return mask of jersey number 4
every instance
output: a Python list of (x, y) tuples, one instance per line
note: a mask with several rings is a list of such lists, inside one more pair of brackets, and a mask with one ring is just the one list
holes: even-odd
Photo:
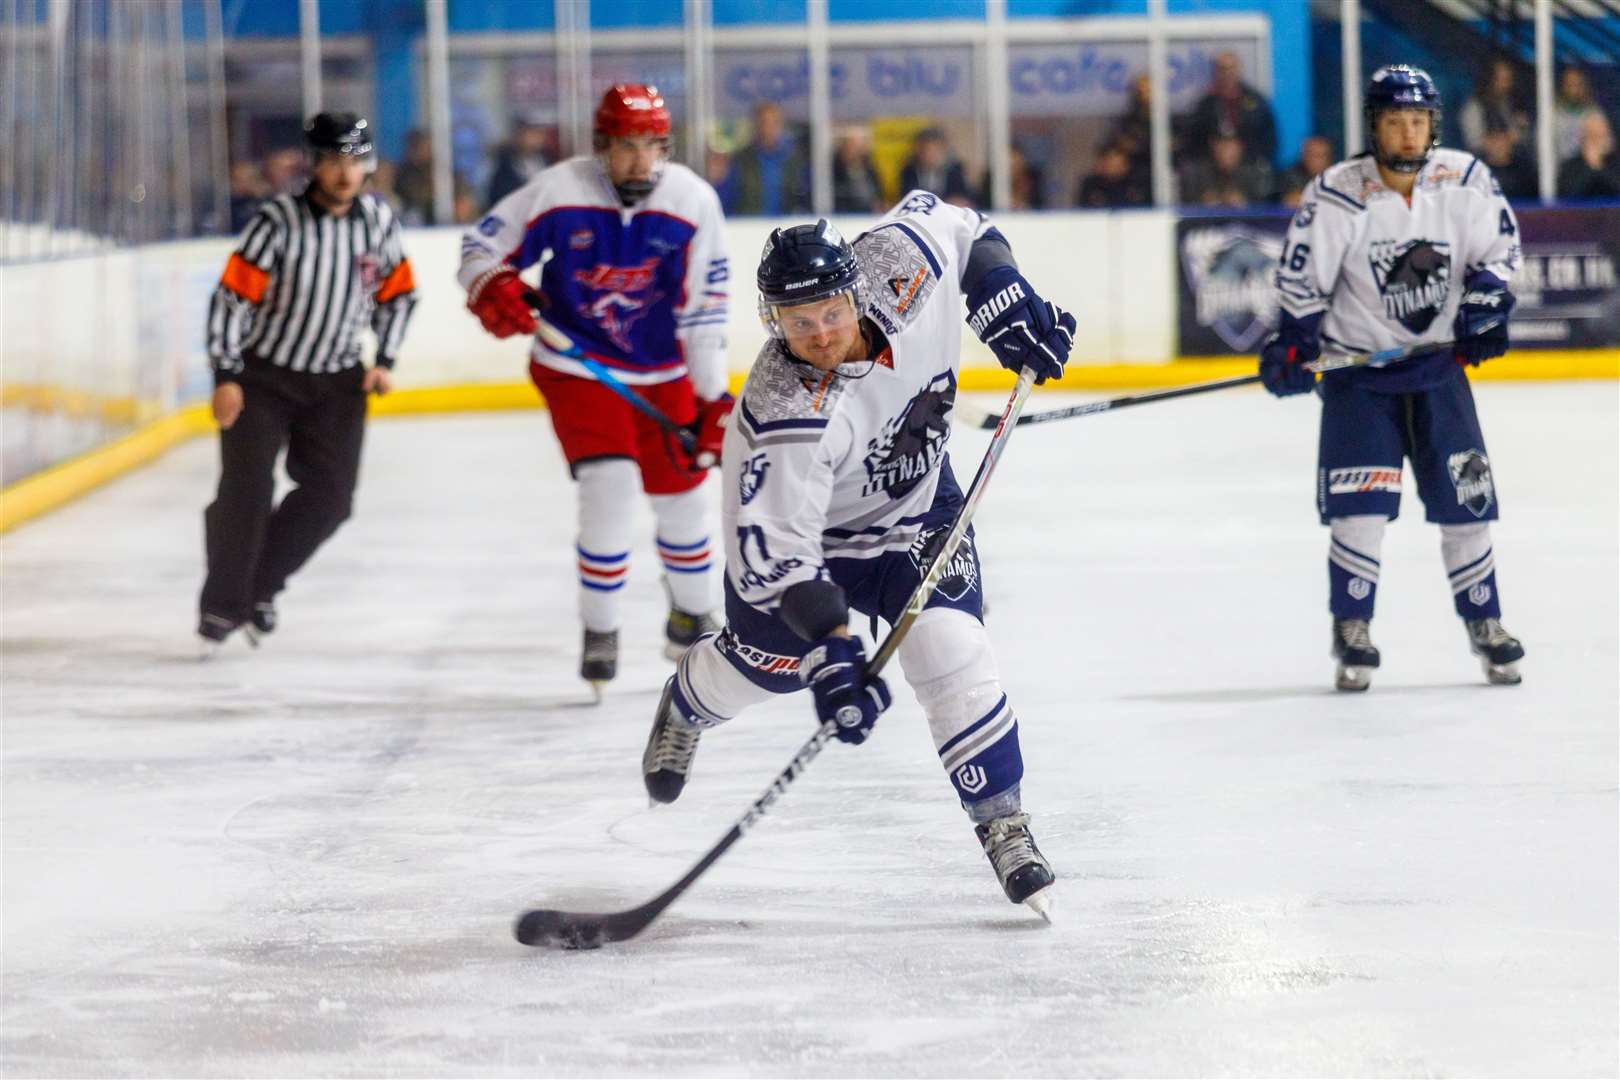
[(1505, 208), (1501, 210), (1499, 218), (1499, 235), (1516, 235), (1516, 228), (1509, 210)]

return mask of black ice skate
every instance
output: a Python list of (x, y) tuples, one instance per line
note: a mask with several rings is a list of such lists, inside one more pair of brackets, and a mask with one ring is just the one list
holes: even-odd
[(691, 725), (674, 710), (673, 705), (675, 678), (671, 677), (665, 685), (644, 752), (642, 764), (646, 789), (653, 803), (672, 803), (679, 797), (688, 778), (702, 731)]
[(1009, 900), (1014, 903), (1025, 903), (1049, 923), (1051, 895), (1047, 890), (1056, 878), (1049, 864), (1041, 854), (1028, 828), (1029, 815), (1020, 813), (994, 819), (976, 826), (976, 832), (985, 853), (993, 867)]
[[(197, 632), (200, 639), (199, 659), (207, 661), (219, 655), (230, 635), (243, 625), (234, 620), (204, 612), (200, 617)], [(257, 647), (257, 638), (249, 632), (246, 636), (250, 645)]]
[(688, 648), (702, 635), (711, 632), (717, 632), (723, 628), (720, 622), (713, 614), (694, 614), (686, 612), (672, 606), (665, 625), (666, 645), (663, 654), (672, 661), (678, 661)]
[(583, 633), (582, 654), (580, 669), (580, 676), (591, 684), (597, 700), (601, 700), (603, 685), (617, 676), (618, 631), (597, 632), (585, 629)]
[(1495, 685), (1518, 685), (1522, 680), (1517, 663), (1525, 654), (1522, 644), (1506, 630), (1496, 618), (1465, 621), (1472, 653), (1481, 658), (1482, 667), (1489, 682)]
[(1381, 658), (1378, 650), (1370, 641), (1368, 620), (1334, 618), (1332, 654), (1339, 662), (1336, 677), (1336, 688), (1341, 691), (1360, 692), (1369, 689), (1372, 671), (1379, 667)]
[(251, 619), (252, 631), (259, 637), (268, 636), (275, 631), (277, 624), (277, 614), (273, 601), (269, 600), (262, 600), (255, 603)]

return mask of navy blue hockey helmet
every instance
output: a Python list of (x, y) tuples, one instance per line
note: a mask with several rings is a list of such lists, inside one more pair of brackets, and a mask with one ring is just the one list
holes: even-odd
[[(1427, 161), (1429, 154), (1439, 143), (1439, 131), (1442, 105), (1440, 93), (1428, 72), (1410, 65), (1398, 64), (1380, 67), (1370, 78), (1364, 92), (1363, 105), (1367, 140), (1378, 163), (1395, 172), (1418, 172)], [(1425, 109), (1430, 114), (1430, 140), (1421, 157), (1409, 158), (1383, 153), (1376, 136), (1377, 117), (1380, 113), (1395, 109)]]
[(307, 145), (313, 154), (333, 153), (358, 159), (371, 157), (374, 148), (369, 125), (365, 118), (350, 112), (322, 112), (312, 117), (306, 124), (304, 130)]
[(765, 245), (756, 275), (761, 320), (773, 337), (784, 337), (778, 316), (780, 309), (821, 300), (844, 293), (850, 296), (852, 313), (857, 315), (865, 309), (864, 285), (853, 249), (832, 224), (822, 218), (814, 225), (801, 225), (773, 230)]

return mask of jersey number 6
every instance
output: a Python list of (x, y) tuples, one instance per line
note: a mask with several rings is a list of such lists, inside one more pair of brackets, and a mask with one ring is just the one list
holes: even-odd
[(1307, 262), (1310, 248), (1308, 244), (1300, 243), (1295, 245), (1290, 256), (1285, 247), (1283, 261), (1288, 269), (1296, 272), (1302, 270)]

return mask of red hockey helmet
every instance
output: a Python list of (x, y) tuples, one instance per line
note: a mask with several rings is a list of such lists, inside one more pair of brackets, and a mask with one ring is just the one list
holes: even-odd
[(595, 113), (593, 132), (600, 138), (632, 136), (649, 136), (668, 139), (671, 132), (670, 113), (656, 87), (645, 84), (616, 84), (605, 93)]

